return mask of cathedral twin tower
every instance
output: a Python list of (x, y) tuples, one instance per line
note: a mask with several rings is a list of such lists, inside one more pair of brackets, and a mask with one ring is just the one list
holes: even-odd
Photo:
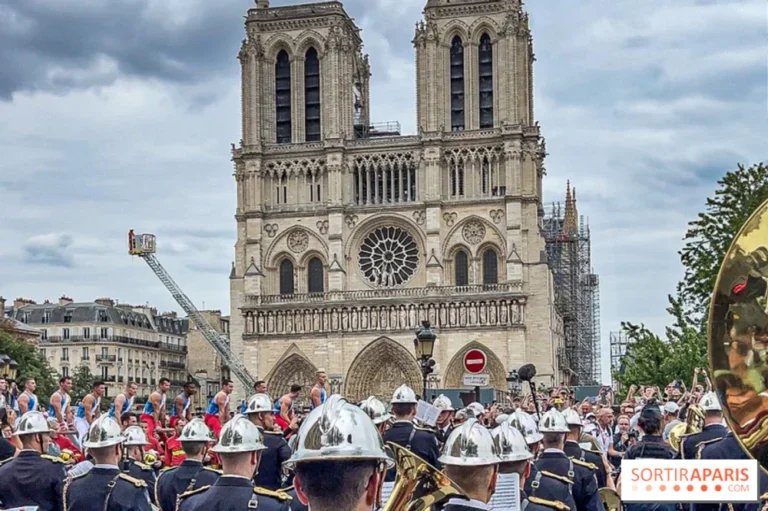
[(237, 241), (231, 283), (230, 342), (254, 374), (266, 379), (270, 393), (281, 396), (292, 383), (311, 384), (318, 367), (327, 370), (334, 391), (359, 400), (371, 394), (386, 396), (403, 381), (420, 390), (421, 377), (413, 346), (414, 330), (426, 319), (439, 331), (434, 356), (438, 368), (430, 383), (433, 388), (463, 388), (462, 355), (473, 347), (487, 353), (490, 385), (503, 391), (507, 372), (526, 362), (536, 363), (542, 382), (560, 382), (558, 356), (562, 343), (562, 322), (552, 308), (553, 292), (541, 229), (544, 144), (533, 116), (532, 46), (527, 17), (518, 0), (428, 0), (415, 32), (418, 136), (401, 136), (397, 123), (379, 124), (370, 119), (370, 65), (363, 53), (360, 32), (339, 1), (270, 8), (268, 0), (258, 0), (245, 19), (247, 36), (238, 55), (242, 68), (242, 141), (233, 151), (237, 189)]

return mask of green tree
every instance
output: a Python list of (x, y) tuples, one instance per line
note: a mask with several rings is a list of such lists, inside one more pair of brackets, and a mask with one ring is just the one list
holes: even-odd
[(78, 366), (72, 375), (72, 388), (71, 390), (72, 402), (75, 403), (81, 400), (92, 390), (95, 379), (88, 366), (84, 364)]
[(683, 279), (677, 284), (677, 297), (669, 296), (668, 312), (672, 317), (673, 325), (666, 329), (666, 339), (662, 339), (642, 325), (637, 326), (628, 322), (622, 323), (622, 329), (631, 344), (622, 360), (624, 371), (613, 376), (625, 388), (632, 384), (663, 386), (676, 379), (683, 380), (690, 389), (695, 367), (709, 367), (707, 356), (707, 312), (722, 260), (739, 230), (753, 212), (768, 199), (768, 167), (761, 163), (747, 168), (740, 164), (735, 171), (730, 171), (719, 181), (713, 197), (706, 199), (705, 210), (689, 223), (680, 255), (685, 271)]
[(684, 238), (685, 243), (680, 253), (681, 261), (685, 269), (684, 277), (678, 284), (677, 289), (681, 304), (686, 310), (694, 314), (694, 319), (702, 322), (706, 321), (706, 313), (722, 261), (734, 238), (742, 226), (753, 212), (768, 199), (768, 167), (762, 163), (746, 168), (739, 163), (737, 170), (728, 172), (718, 183), (718, 187), (713, 197), (707, 199), (705, 211), (699, 214), (696, 220), (689, 223), (689, 228)]
[(40, 402), (41, 409), (47, 407), (50, 397), (58, 386), (56, 374), (34, 345), (16, 338), (7, 332), (0, 330), (0, 352), (9, 356), (18, 363), (18, 372), (16, 380), (20, 390), (24, 380), (28, 378), (34, 378), (37, 384), (36, 393)]

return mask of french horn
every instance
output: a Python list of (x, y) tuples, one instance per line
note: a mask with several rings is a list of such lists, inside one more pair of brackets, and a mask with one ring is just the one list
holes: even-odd
[(700, 432), (703, 430), (705, 421), (705, 414), (699, 405), (692, 404), (687, 408), (686, 419), (686, 426), (684, 434), (688, 435)]
[(717, 279), (710, 306), (708, 332), (708, 352), (714, 380), (714, 387), (723, 406), (725, 419), (741, 445), (750, 455), (758, 460), (764, 469), (768, 469), (768, 368), (765, 358), (768, 347), (768, 201), (765, 201), (750, 217), (738, 232), (723, 261)]
[(443, 473), (409, 450), (389, 441), (386, 446), (393, 451), (397, 474), (392, 491), (387, 501), (382, 507), (381, 511), (425, 511), (444, 502), (453, 497), (463, 497), (463, 491)]
[(621, 511), (622, 507), (621, 500), (619, 495), (616, 490), (610, 488), (604, 487), (598, 490), (599, 497), (603, 505), (605, 511)]

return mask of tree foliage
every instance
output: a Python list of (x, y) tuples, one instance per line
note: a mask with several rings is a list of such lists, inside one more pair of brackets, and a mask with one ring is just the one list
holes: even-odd
[(92, 389), (95, 378), (87, 365), (83, 364), (78, 366), (72, 375), (72, 384), (71, 395), (74, 403), (75, 403), (83, 399)]
[(689, 226), (680, 255), (685, 271), (683, 279), (677, 284), (677, 297), (669, 296), (668, 312), (672, 318), (672, 326), (666, 328), (664, 340), (643, 326), (626, 322), (622, 323), (622, 329), (630, 344), (622, 361), (623, 370), (613, 376), (625, 388), (630, 384), (663, 386), (677, 379), (683, 380), (690, 389), (695, 367), (708, 367), (706, 326), (708, 305), (715, 286), (721, 263), (734, 238), (742, 226), (759, 205), (768, 200), (768, 167), (761, 163), (747, 168), (740, 164), (736, 170), (728, 172), (718, 183), (714, 196), (706, 200), (705, 209)]
[(722, 260), (736, 235), (742, 226), (759, 205), (768, 200), (768, 167), (761, 163), (747, 168), (739, 164), (737, 170), (728, 172), (718, 183), (718, 187), (713, 197), (707, 199), (705, 211), (699, 214), (696, 220), (689, 223), (689, 228), (684, 238), (685, 243), (680, 253), (681, 261), (685, 269), (685, 273), (677, 288), (681, 303), (686, 309), (696, 314), (698, 320), (704, 321), (708, 305), (713, 292)]
[(49, 399), (58, 386), (56, 374), (34, 345), (22, 340), (18, 339), (7, 332), (0, 330), (0, 352), (9, 356), (18, 363), (18, 372), (16, 380), (21, 392), (23, 381), (27, 378), (34, 378), (37, 384), (36, 393), (42, 407), (47, 407)]

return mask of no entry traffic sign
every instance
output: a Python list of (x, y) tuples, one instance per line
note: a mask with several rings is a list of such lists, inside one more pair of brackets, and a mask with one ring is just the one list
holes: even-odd
[(478, 349), (471, 349), (464, 355), (463, 362), (465, 370), (471, 374), (476, 374), (480, 373), (486, 368), (487, 358), (484, 352)]

